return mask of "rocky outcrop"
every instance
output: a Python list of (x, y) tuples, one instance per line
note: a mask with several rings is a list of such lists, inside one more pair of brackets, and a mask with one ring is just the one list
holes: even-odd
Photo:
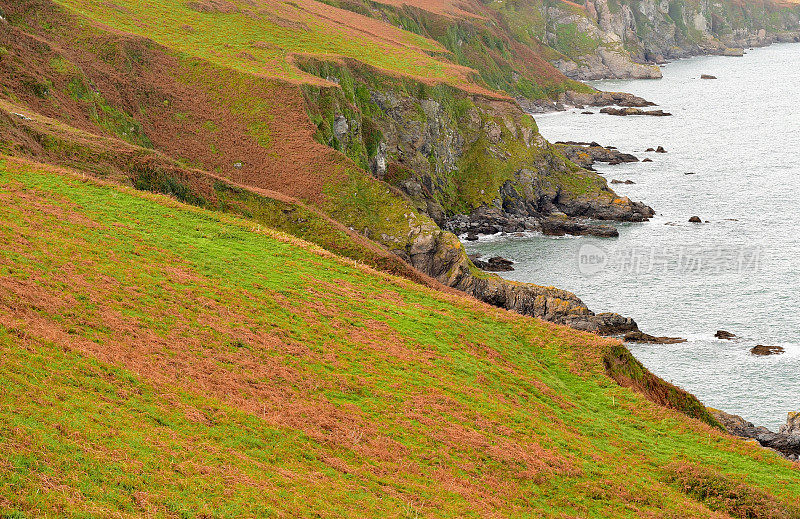
[(627, 33), (626, 27), (634, 16), (629, 6), (623, 5), (619, 11), (614, 13), (606, 0), (598, 0), (587, 4), (585, 9), (575, 9), (572, 4), (563, 6), (556, 4), (546, 7), (543, 13), (548, 22), (548, 29), (544, 34), (545, 43), (561, 53), (560, 57), (552, 61), (553, 65), (568, 77), (580, 80), (590, 80), (606, 78), (644, 79), (654, 79), (662, 77), (659, 67), (635, 59), (625, 50), (625, 40), (619, 36), (618, 32)]
[(475, 266), (480, 269), (489, 272), (506, 272), (513, 271), (513, 261), (500, 257), (492, 257), (485, 261), (476, 256), (470, 255), (469, 257)]
[(458, 239), (451, 233), (439, 231), (418, 234), (409, 250), (398, 250), (394, 251), (419, 270), (427, 273), (447, 285), (462, 291), (489, 304), (571, 327), (604, 335), (616, 335), (639, 329), (634, 320), (615, 313), (595, 314), (573, 293), (555, 288), (505, 280), (497, 276), (479, 272), (466, 255)]
[(633, 155), (621, 152), (615, 148), (602, 146), (595, 142), (588, 143), (584, 142), (566, 141), (560, 141), (555, 144), (566, 158), (585, 169), (593, 170), (593, 165), (597, 162), (602, 162), (612, 165), (634, 162), (638, 162), (640, 160)]
[(654, 116), (659, 117), (670, 116), (673, 114), (659, 110), (643, 110), (639, 108), (629, 107), (621, 108), (607, 107), (600, 110), (600, 113), (617, 116)]
[(628, 93), (596, 91), (590, 92), (580, 92), (572, 90), (568, 90), (559, 94), (556, 101), (548, 98), (538, 99), (530, 99), (519, 97), (515, 101), (525, 113), (532, 114), (560, 111), (564, 111), (569, 107), (576, 107), (582, 109), (588, 106), (593, 107), (619, 106), (624, 107), (644, 107), (655, 106), (655, 104), (643, 98)]
[(511, 216), (496, 208), (480, 208), (470, 215), (461, 215), (448, 219), (444, 225), (445, 229), (459, 236), (466, 235), (468, 240), (478, 239), (478, 235), (488, 235), (502, 233), (540, 232), (546, 235), (556, 236), (571, 235), (589, 235), (603, 237), (618, 237), (618, 230), (612, 225), (604, 224), (584, 218), (570, 218), (563, 214), (550, 216), (542, 218), (532, 217), (526, 217), (522, 218)]
[(712, 409), (708, 409), (712, 415), (726, 430), (731, 435), (755, 440), (762, 446), (777, 451), (789, 459), (796, 461), (800, 459), (800, 436), (795, 428), (798, 413), (790, 413), (787, 425), (782, 427), (779, 433), (775, 433), (764, 427), (756, 426), (739, 416)]
[(798, 436), (800, 437), (800, 412), (789, 412), (787, 418), (787, 423), (780, 427), (779, 432), (780, 434), (784, 434)]
[(682, 338), (668, 337), (659, 337), (651, 335), (638, 331), (632, 331), (625, 334), (623, 340), (626, 342), (647, 343), (652, 344), (675, 344), (687, 342), (687, 340)]
[(619, 236), (618, 230), (612, 225), (601, 224), (584, 220), (561, 217), (556, 216), (545, 219), (541, 221), (541, 225), (542, 233), (549, 236), (580, 235), (588, 235), (600, 237), (615, 237)]

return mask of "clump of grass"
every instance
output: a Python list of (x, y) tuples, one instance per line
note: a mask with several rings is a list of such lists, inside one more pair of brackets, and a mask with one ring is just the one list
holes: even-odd
[(653, 401), (661, 405), (680, 411), (685, 414), (699, 419), (716, 428), (721, 428), (720, 424), (716, 421), (705, 406), (693, 395), (661, 379), (650, 372), (621, 344), (607, 349), (603, 361), (607, 373), (622, 386), (633, 388), (645, 394)]
[(702, 502), (711, 509), (729, 514), (734, 517), (745, 519), (753, 518), (770, 519), (800, 519), (800, 505), (795, 501), (791, 504), (778, 499), (773, 495), (736, 477), (725, 475), (716, 470), (690, 462), (682, 461), (672, 463), (665, 467), (666, 480), (683, 492)]

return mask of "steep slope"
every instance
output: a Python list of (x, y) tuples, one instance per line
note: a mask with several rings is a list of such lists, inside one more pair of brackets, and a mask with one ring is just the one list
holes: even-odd
[[(341, 62), (356, 52), (342, 40), (335, 49), (341, 56), (313, 57), (329, 32), (335, 40), (353, 29), (347, 20), (323, 24), (329, 6), (313, 3), (308, 9), (266, 2), (190, 4), (165, 1), (151, 9), (138, 2), (115, 4), (79, 0), (63, 2), (72, 12), (46, 0), (2, 4), (5, 22), (0, 22), (2, 95), (11, 105), (4, 120), (3, 150), (9, 153), (80, 167), (101, 176), (112, 174), (139, 187), (175, 194), (190, 202), (248, 214), (256, 212), (272, 224), (329, 246), (332, 235), (352, 234), (345, 241), (374, 240), (375, 246), (391, 252), (438, 281), (505, 308), (606, 333), (635, 328), (634, 322), (616, 315), (594, 316), (574, 294), (549, 288), (510, 283), (476, 270), (456, 238), (436, 225), (446, 216), (497, 206), (513, 218), (586, 217), (637, 220), (649, 216), (649, 208), (616, 196), (601, 177), (573, 166), (537, 134), (535, 124), (508, 98), (470, 81), (467, 69), (428, 55), (438, 44), (410, 34), (380, 33), (359, 56), (366, 64), (352, 60), (339, 67), (341, 78), (308, 72), (313, 63)], [(424, 124), (441, 129), (464, 141), (464, 150), (448, 149), (450, 143), (412, 142), (409, 148), (375, 136), (392, 135), (401, 140), (410, 136), (390, 118), (398, 113), (373, 113), (372, 95), (400, 95), (411, 111), (423, 106), (443, 106)], [(439, 190), (415, 197), (399, 177), (388, 179), (406, 192), (391, 188), (380, 170), (368, 171), (383, 152), (387, 168), (399, 164), (424, 184), (435, 174)], [(302, 225), (304, 217), (267, 217), (273, 204), (260, 196), (285, 203), (286, 198), (316, 213), (315, 222), (333, 224), (333, 232)], [(258, 195), (243, 205), (244, 195), (216, 190), (219, 180)], [(357, 246), (334, 244), (332, 250), (361, 259)], [(393, 264), (378, 251), (372, 251), (372, 263)], [(360, 74), (357, 90), (346, 82), (351, 70)], [(283, 25), (305, 38), (289, 39)], [(295, 18), (275, 18), (289, 8)], [(119, 149), (135, 161), (114, 156)], [(409, 56), (414, 65), (407, 67), (401, 56)], [(366, 28), (375, 21), (360, 16)], [(118, 140), (112, 145), (96, 135)], [(398, 43), (383, 47), (387, 37)], [(505, 144), (495, 150), (498, 136)], [(290, 23), (306, 23), (308, 30)]]
[[(731, 438), (705, 423), (653, 404), (607, 377), (603, 361), (619, 377), (642, 370), (617, 342), (535, 320), (380, 273), (244, 219), (187, 206), (170, 199), (94, 180), (85, 174), (3, 157), (0, 165), (0, 263), (0, 495), (0, 515), (11, 517), (75, 516), (152, 517), (708, 517), (799, 518), (800, 484), (797, 468), (776, 455)], [(652, 377), (648, 389), (669, 395), (668, 401), (713, 423), (693, 398)]]

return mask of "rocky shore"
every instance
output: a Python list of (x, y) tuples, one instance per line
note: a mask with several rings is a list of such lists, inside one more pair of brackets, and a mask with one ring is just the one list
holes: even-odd
[(725, 429), (730, 435), (754, 440), (762, 446), (776, 451), (787, 458), (794, 461), (800, 460), (800, 413), (789, 413), (786, 424), (776, 433), (764, 427), (756, 426), (739, 416), (713, 409), (709, 409), (712, 415)]
[(643, 98), (628, 93), (599, 91), (593, 92), (583, 92), (567, 91), (560, 94), (556, 100), (546, 99), (535, 99), (517, 98), (516, 102), (524, 112), (531, 114), (544, 113), (558, 111), (565, 111), (569, 107), (583, 109), (589, 107), (597, 108), (615, 106), (623, 107), (642, 108), (655, 106), (655, 104)]

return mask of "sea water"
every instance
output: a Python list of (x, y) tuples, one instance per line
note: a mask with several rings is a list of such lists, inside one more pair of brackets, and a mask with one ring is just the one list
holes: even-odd
[[(654, 162), (595, 167), (606, 179), (633, 180), (635, 185), (612, 184), (618, 194), (653, 206), (657, 215), (648, 223), (618, 224), (619, 238), (525, 236), (494, 236), (466, 245), (469, 252), (515, 260), (515, 271), (501, 274), (511, 279), (572, 290), (595, 312), (614, 311), (634, 318), (645, 333), (688, 338), (688, 342), (676, 345), (631, 344), (630, 349), (651, 371), (698, 396), (707, 405), (740, 415), (754, 423), (775, 429), (785, 421), (787, 411), (800, 411), (800, 161), (800, 44), (783, 44), (749, 51), (744, 57), (703, 57), (674, 62), (663, 66), (663, 80), (603, 81), (594, 84), (601, 90), (631, 92), (656, 103), (673, 117), (620, 117), (595, 113), (587, 116), (579, 110), (535, 116), (541, 132), (548, 140), (596, 141)], [(757, 344), (785, 347), (784, 355), (757, 358), (748, 351)], [(722, 328), (740, 337), (733, 341), (714, 339), (714, 332)], [(660, 146), (668, 151), (664, 154), (644, 151)], [(706, 223), (689, 223), (689, 217), (697, 215)], [(699, 79), (702, 74), (715, 75), (717, 80)]]

